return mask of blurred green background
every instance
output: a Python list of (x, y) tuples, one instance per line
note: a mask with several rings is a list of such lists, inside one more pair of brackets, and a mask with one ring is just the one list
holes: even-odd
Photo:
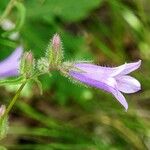
[[(127, 100), (129, 104), (129, 109), (127, 113), (113, 96), (100, 90), (89, 88), (79, 85), (74, 84), (57, 72), (54, 72), (52, 77), (45, 75), (41, 77), (44, 90), (42, 97), (36, 84), (31, 84), (26, 87), (10, 115), (10, 127), (8, 135), (4, 140), (0, 141), (1, 145), (5, 146), (10, 150), (128, 150), (145, 150), (150, 149), (150, 63), (150, 0), (19, 0), (15, 0), (18, 2), (11, 10), (4, 20), (0, 23), (0, 61), (8, 56), (19, 44), (23, 45), (26, 51), (32, 50), (36, 59), (44, 56), (46, 48), (50, 39), (55, 33), (59, 33), (62, 39), (64, 50), (65, 60), (94, 60), (95, 63), (104, 66), (116, 66), (125, 63), (142, 59), (142, 65), (140, 69), (133, 73), (133, 76), (137, 78), (142, 84), (142, 90), (136, 94), (126, 95)], [(7, 104), (15, 92), (16, 86), (8, 86), (4, 87), (0, 87), (0, 104)], [(3, 13), (10, 0), (0, 0), (0, 14)]]

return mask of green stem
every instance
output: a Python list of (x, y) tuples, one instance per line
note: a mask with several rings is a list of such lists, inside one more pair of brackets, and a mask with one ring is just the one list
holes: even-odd
[(12, 108), (18, 98), (19, 98), (20, 94), (26, 83), (25, 81), (23, 84), (22, 82), (22, 84), (18, 90), (13, 98), (7, 108), (3, 116), (4, 119), (8, 114)]
[(7, 6), (3, 13), (0, 17), (0, 25), (2, 22), (7, 16), (10, 12), (12, 8), (13, 7), (16, 0), (10, 0), (10, 1)]

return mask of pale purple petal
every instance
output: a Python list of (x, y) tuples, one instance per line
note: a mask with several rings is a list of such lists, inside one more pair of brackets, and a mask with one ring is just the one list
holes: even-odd
[(20, 59), (23, 51), (23, 49), (21, 46), (19, 47), (7, 58), (1, 62), (0, 63), (0, 78), (8, 77), (12, 76), (16, 76), (20, 73), (18, 71), (20, 63)]
[(125, 65), (125, 69), (118, 74), (118, 76), (121, 75), (125, 75), (130, 73), (137, 69), (141, 66), (141, 60), (138, 61), (133, 63), (127, 63), (123, 65)]
[(105, 67), (92, 64), (86, 63), (77, 63), (79, 64), (75, 64), (75, 67), (79, 68), (84, 71), (87, 72), (94, 73), (98, 75), (99, 77), (103, 76), (101, 77), (108, 76), (112, 76), (112, 77), (119, 74), (121, 72), (125, 69), (125, 64), (118, 67)]
[(112, 93), (115, 97), (120, 103), (121, 104), (123, 105), (127, 112), (128, 107), (128, 104), (125, 98), (120, 91), (116, 90), (112, 90)]
[(140, 90), (141, 89), (141, 85), (140, 85), (139, 81), (132, 77), (127, 75), (123, 75), (125, 76), (121, 76), (116, 78), (117, 84), (117, 89), (122, 92), (127, 93), (134, 93)]
[(115, 97), (125, 108), (127, 111), (128, 105), (123, 95), (117, 90), (111, 86), (103, 82), (99, 81), (89, 78), (88, 77), (83, 75), (83, 73), (79, 73), (71, 71), (70, 74), (73, 78), (77, 80), (90, 86), (98, 88), (113, 94)]
[(72, 77), (77, 80), (90, 86), (98, 88), (104, 90), (108, 92), (111, 92), (111, 89), (112, 87), (103, 82), (92, 79), (86, 76), (82, 73), (70, 71), (70, 73), (69, 73), (71, 77)]
[(111, 77), (119, 75), (125, 75), (139, 68), (141, 64), (141, 60), (137, 61), (139, 62), (130, 63), (126, 63), (117, 67), (104, 67), (92, 64), (86, 63), (81, 63), (75, 64), (75, 66), (80, 68), (82, 70), (86, 72), (94, 72), (99, 75), (106, 76), (113, 76)]

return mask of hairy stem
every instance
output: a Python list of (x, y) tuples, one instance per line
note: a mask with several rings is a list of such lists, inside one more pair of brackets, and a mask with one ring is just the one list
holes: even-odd
[(0, 17), (0, 25), (4, 19), (5, 19), (12, 9), (12, 7), (13, 7), (16, 0), (10, 0), (10, 1), (7, 6), (6, 8)]
[(6, 117), (12, 108), (15, 103), (19, 97), (22, 90), (26, 84), (26, 82), (22, 83), (22, 84), (18, 90), (13, 98), (7, 108), (3, 116), (4, 117)]

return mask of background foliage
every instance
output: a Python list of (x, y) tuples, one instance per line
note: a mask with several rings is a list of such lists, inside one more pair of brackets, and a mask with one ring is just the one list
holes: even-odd
[[(102, 91), (74, 84), (58, 73), (54, 72), (51, 78), (45, 75), (41, 77), (44, 90), (44, 94), (41, 96), (36, 85), (32, 84), (28, 85), (23, 92), (22, 96), (11, 114), (10, 121), (10, 127), (8, 136), (0, 143), (9, 149), (14, 150), (69, 150), (118, 150), (135, 149), (142, 150), (150, 148), (150, 126), (149, 121), (150, 113), (149, 109), (150, 89), (150, 72), (149, 68), (150, 64), (150, 4), (149, 0), (82, 0), (78, 1), (72, 0), (18, 0), (19, 3), (14, 7), (7, 17), (15, 25), (14, 28), (6, 31), (1, 24), (0, 31), (0, 58), (1, 60), (8, 56), (14, 49), (18, 45), (22, 43), (26, 51), (32, 50), (36, 59), (43, 55), (51, 37), (57, 32), (61, 35), (64, 49), (65, 60), (90, 60), (94, 59), (95, 63), (101, 65), (116, 66), (124, 63), (142, 59), (142, 64), (141, 69), (135, 72), (134, 75), (142, 84), (142, 90), (138, 93), (126, 97), (129, 104), (129, 109), (126, 113), (115, 99), (110, 95)], [(1, 103), (7, 104), (10, 99), (14, 94), (16, 87), (12, 86), (0, 87), (0, 93)], [(10, 0), (4, 0), (0, 2), (0, 13), (1, 15)], [(18, 34), (18, 38), (11, 38), (12, 34)]]

